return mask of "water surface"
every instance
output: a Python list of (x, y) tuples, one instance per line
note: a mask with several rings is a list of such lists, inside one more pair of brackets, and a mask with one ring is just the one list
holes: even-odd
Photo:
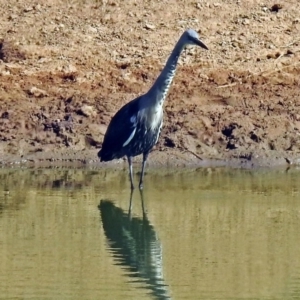
[(300, 299), (300, 172), (294, 169), (269, 171), (229, 170), (216, 168), (191, 170), (151, 170), (146, 174), (144, 191), (141, 195), (137, 189), (130, 198), (129, 184), (126, 171), (74, 169), (0, 169), (0, 299), (252, 299)]

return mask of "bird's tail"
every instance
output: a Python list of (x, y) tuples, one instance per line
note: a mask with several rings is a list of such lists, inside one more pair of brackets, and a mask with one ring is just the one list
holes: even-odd
[(103, 151), (103, 149), (102, 149), (97, 153), (99, 154), (97, 154), (101, 162), (109, 161), (113, 159), (109, 153)]
[(106, 161), (104, 160), (103, 159), (102, 155), (103, 157), (102, 152), (102, 148), (98, 153), (97, 155), (102, 163), (102, 161)]

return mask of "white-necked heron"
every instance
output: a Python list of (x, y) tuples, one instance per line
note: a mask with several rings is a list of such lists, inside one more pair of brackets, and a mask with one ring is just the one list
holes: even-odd
[(160, 134), (163, 122), (163, 104), (173, 79), (180, 54), (186, 45), (196, 45), (208, 50), (207, 46), (200, 40), (196, 31), (188, 28), (182, 35), (176, 44), (162, 71), (148, 92), (124, 105), (113, 117), (108, 127), (103, 142), (102, 149), (97, 153), (101, 161), (108, 161), (126, 156), (128, 160), (131, 188), (134, 188), (133, 182), (132, 165), (132, 157), (143, 154), (142, 170), (140, 175), (139, 188), (143, 187), (145, 164), (150, 151), (156, 143)]

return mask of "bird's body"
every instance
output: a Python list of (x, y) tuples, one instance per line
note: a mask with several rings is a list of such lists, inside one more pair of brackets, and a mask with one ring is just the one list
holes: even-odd
[(192, 44), (200, 46), (206, 49), (208, 48), (199, 40), (196, 32), (190, 29), (184, 32), (172, 52), (163, 70), (153, 85), (147, 93), (131, 101), (123, 106), (113, 117), (109, 125), (103, 141), (102, 148), (99, 152), (98, 155), (102, 161), (108, 161), (126, 156), (128, 159), (130, 172), (131, 188), (134, 188), (133, 184), (132, 167), (131, 158), (138, 155), (143, 154), (143, 160), (142, 171), (140, 179), (140, 188), (142, 188), (144, 173), (144, 169), (147, 158), (150, 151), (157, 142), (162, 127), (163, 117), (163, 104), (175, 74), (177, 63), (180, 55), (184, 47), (188, 44)]
[(125, 105), (118, 111), (112, 119), (107, 130), (111, 134), (105, 136), (100, 154), (101, 154), (101, 161), (108, 161), (126, 156), (136, 156), (144, 152), (149, 152), (155, 144), (158, 138), (162, 123), (163, 113), (162, 106), (158, 108), (155, 113), (151, 112), (152, 107), (140, 108), (140, 96)]

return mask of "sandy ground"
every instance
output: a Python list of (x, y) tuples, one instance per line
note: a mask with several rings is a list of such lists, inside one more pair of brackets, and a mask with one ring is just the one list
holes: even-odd
[(0, 160), (2, 164), (53, 164), (57, 162), (88, 164), (99, 164), (96, 154), (100, 148), (108, 123), (116, 111), (126, 102), (147, 91), (162, 68), (176, 41), (185, 29), (194, 27), (210, 50), (188, 48), (183, 54), (165, 106), (164, 127), (158, 143), (149, 158), (149, 165), (188, 165), (231, 164), (249, 166), (269, 166), (300, 163), (300, 4), (299, 0), (290, 0), (278, 2), (253, 0), (194, 1), (157, 0), (153, 1), (119, 0), (94, 1), (90, 0), (49, 1), (45, 4), (27, 1), (0, 1)]

